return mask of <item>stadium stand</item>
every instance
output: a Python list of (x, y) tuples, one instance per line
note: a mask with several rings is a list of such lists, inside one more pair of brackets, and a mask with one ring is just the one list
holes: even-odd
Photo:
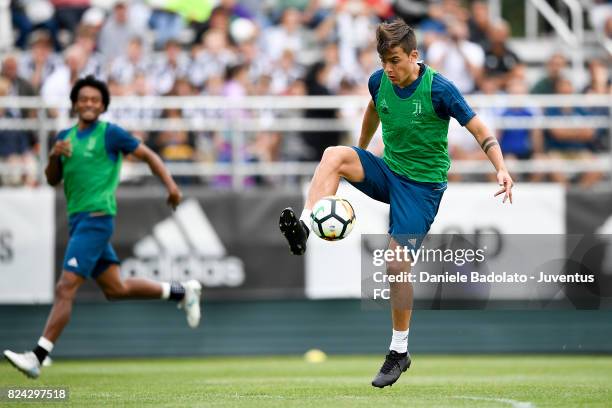
[[(2, 137), (19, 138), (19, 154), (3, 155), (0, 173), (28, 184), (39, 184), (42, 164), (54, 132), (70, 123), (68, 89), (75, 79), (90, 73), (109, 82), (114, 102), (106, 116), (133, 131), (190, 181), (219, 187), (270, 184), (291, 184), (309, 174), (324, 148), (338, 143), (351, 144), (359, 133), (360, 107), (367, 105), (367, 77), (378, 68), (373, 29), (380, 20), (400, 15), (416, 27), (423, 44), (423, 59), (456, 83), (510, 149), (510, 138), (519, 138), (528, 145), (525, 149), (512, 164), (523, 180), (582, 182), (587, 174), (599, 174), (585, 184), (610, 180), (610, 74), (612, 5), (607, 1), (569, 0), (558, 2), (531, 0), (520, 2), (520, 15), (506, 22), (500, 1), (429, 1), (420, 8), (405, 7), (408, 2), (379, 0), (299, 1), (155, 1), (37, 1), (37, 9), (27, 1), (0, 2), (0, 18), (12, 23), (1, 46), (3, 84), (10, 83), (6, 98), (0, 97)], [(468, 153), (476, 147), (461, 128), (451, 130), (452, 180), (483, 180), (482, 155)], [(576, 153), (559, 160), (553, 135), (560, 132), (579, 133), (584, 126), (591, 134)], [(127, 166), (125, 178), (138, 180), (143, 168)], [(542, 145), (532, 145), (536, 139), (525, 135), (544, 132)], [(521, 97), (516, 88), (547, 96)], [(562, 170), (534, 174), (534, 169), (544, 166)], [(291, 102), (279, 102), (281, 96), (296, 96)], [(231, 98), (233, 106), (213, 97)], [(14, 99), (40, 94), (40, 99)], [(573, 86), (561, 90), (558, 82)]]

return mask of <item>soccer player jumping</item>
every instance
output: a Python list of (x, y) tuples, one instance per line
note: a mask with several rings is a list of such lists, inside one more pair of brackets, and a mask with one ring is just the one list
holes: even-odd
[(153, 172), (164, 184), (168, 191), (167, 203), (175, 210), (183, 195), (159, 157), (145, 145), (121, 128), (113, 124), (98, 120), (99, 116), (107, 110), (110, 102), (110, 93), (105, 83), (89, 76), (76, 82), (70, 94), (73, 109), (79, 117), (76, 126), (60, 132), (52, 149), (45, 172), (48, 183), (54, 187), (63, 180), (69, 218), (70, 237), (63, 262), (63, 271), (55, 289), (55, 299), (42, 335), (33, 351), (17, 353), (5, 349), (4, 354), (10, 363), (29, 377), (35, 378), (39, 376), (42, 363), (50, 352), (70, 318), (73, 301), (77, 291), (87, 278), (95, 279), (107, 298), (111, 300), (128, 299), (169, 299), (177, 302), (185, 310), (189, 327), (196, 328), (200, 320), (200, 304), (201, 284), (194, 280), (182, 283), (156, 282), (141, 278), (121, 279), (118, 258), (110, 243), (116, 211), (115, 191), (119, 182), (119, 175), (123, 154), (132, 154), (147, 163)]
[[(368, 87), (372, 97), (364, 114), (358, 147), (335, 146), (326, 149), (312, 180), (304, 209), (299, 219), (291, 208), (284, 209), (280, 217), (280, 228), (287, 240), (293, 254), (302, 255), (306, 249), (312, 206), (322, 197), (336, 194), (341, 177), (373, 199), (390, 204), (389, 248), (395, 251), (398, 246), (418, 247), (433, 222), (447, 184), (447, 172), (450, 166), (447, 138), (450, 116), (454, 118), (472, 133), (497, 171), (497, 178), (500, 188), (494, 196), (504, 194), (503, 202), (511, 202), (513, 182), (505, 166), (501, 150), (494, 136), (476, 115), (453, 84), (430, 67), (420, 62), (414, 31), (402, 19), (379, 24), (376, 32), (377, 48), (383, 68), (370, 76)], [(390, 350), (380, 370), (372, 381), (372, 385), (381, 388), (396, 382), (402, 373), (409, 368), (411, 361), (407, 350), (409, 326), (412, 312), (412, 285), (408, 283), (390, 283), (391, 309), (393, 328)], [(382, 125), (384, 153), (382, 160), (366, 150), (380, 122)], [(400, 260), (387, 263), (387, 274), (394, 275), (409, 271), (410, 263)]]

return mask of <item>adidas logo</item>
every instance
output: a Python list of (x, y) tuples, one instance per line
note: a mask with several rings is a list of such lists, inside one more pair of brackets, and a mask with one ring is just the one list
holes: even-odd
[(155, 224), (152, 229), (152, 233), (139, 240), (133, 247), (134, 256), (123, 261), (121, 265), (122, 275), (129, 277), (137, 276), (153, 278), (159, 280), (179, 280), (195, 279), (210, 287), (228, 286), (233, 287), (240, 286), (245, 280), (244, 264), (241, 259), (231, 256), (227, 256), (227, 250), (197, 200), (189, 199), (180, 205), (173, 215)]
[(79, 266), (78, 263), (77, 259), (74, 257), (72, 257), (72, 258), (68, 260), (67, 265), (73, 267), (77, 268)]
[(384, 98), (381, 102), (380, 107), (381, 111), (385, 114), (387, 114), (389, 113), (389, 109), (387, 103), (385, 99)]

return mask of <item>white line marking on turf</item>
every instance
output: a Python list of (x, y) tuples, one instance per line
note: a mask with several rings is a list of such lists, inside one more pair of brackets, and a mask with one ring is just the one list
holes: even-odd
[(463, 399), (467, 399), (485, 401), (500, 402), (498, 403), (510, 404), (514, 408), (535, 408), (534, 404), (530, 402), (523, 402), (510, 399), (500, 398), (483, 397), (465, 396), (456, 396), (453, 398)]

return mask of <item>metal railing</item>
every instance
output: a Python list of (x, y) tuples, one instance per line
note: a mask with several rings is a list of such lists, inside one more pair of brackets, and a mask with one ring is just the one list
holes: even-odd
[[(230, 100), (220, 97), (180, 97), (114, 98), (109, 109), (110, 114), (127, 109), (153, 110), (174, 109), (187, 109), (196, 114), (189, 118), (122, 119), (116, 122), (129, 131), (146, 131), (181, 130), (199, 132), (223, 132), (231, 137), (232, 159), (230, 163), (169, 163), (170, 170), (177, 175), (203, 177), (218, 175), (231, 175), (234, 188), (242, 188), (246, 177), (257, 175), (282, 176), (310, 176), (317, 164), (293, 161), (248, 163), (241, 156), (252, 135), (258, 132), (279, 132), (285, 137), (291, 137), (289, 132), (302, 132), (339, 131), (356, 133), (369, 98), (360, 96), (305, 97), (248, 97)], [(531, 117), (493, 117), (493, 128), (502, 129), (605, 128), (609, 138), (612, 130), (612, 95), (575, 95), (472, 95), (467, 97), (468, 102), (477, 112), (496, 111), (513, 107), (531, 107), (536, 114)], [(67, 101), (47, 103), (36, 97), (0, 98), (0, 108), (24, 109), (31, 112), (31, 117), (20, 119), (0, 118), (0, 130), (15, 129), (37, 132), (40, 142), (38, 176), (41, 181), (48, 151), (46, 142), (51, 134), (72, 125), (74, 120), (68, 114), (70, 106)], [(517, 173), (552, 171), (573, 174), (588, 171), (599, 171), (610, 174), (612, 170), (612, 152), (594, 155), (590, 160), (553, 161), (540, 159), (536, 160), (513, 161), (508, 164), (511, 171)], [(335, 119), (316, 119), (300, 117), (283, 117), (289, 112), (313, 108), (351, 111), (351, 115)], [(606, 112), (587, 116), (578, 115), (554, 117), (544, 115), (546, 107), (580, 107), (586, 109), (598, 108)], [(488, 174), (492, 169), (479, 161), (456, 161), (452, 163), (451, 173), (464, 174)], [(150, 173), (144, 164), (130, 163), (125, 172), (129, 177), (140, 177)], [(0, 163), (0, 174), (31, 171), (31, 165), (10, 165)], [(49, 116), (51, 111), (59, 112), (56, 117)]]

